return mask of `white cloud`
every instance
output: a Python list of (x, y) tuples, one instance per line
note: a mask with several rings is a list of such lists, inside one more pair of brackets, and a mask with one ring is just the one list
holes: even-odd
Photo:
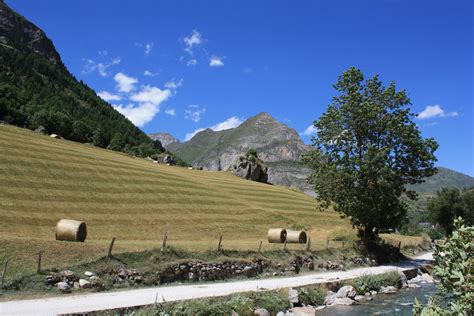
[(209, 60), (209, 66), (214, 67), (220, 67), (224, 66), (223, 58), (221, 57), (216, 56), (212, 56)]
[(149, 103), (155, 105), (159, 105), (160, 104), (171, 96), (171, 91), (167, 89), (163, 90), (157, 87), (153, 87), (146, 85), (148, 86), (143, 86), (141, 90), (137, 93), (132, 95), (130, 98), (133, 101), (141, 103)]
[(194, 29), (189, 37), (185, 37), (184, 40), (183, 40), (186, 46), (185, 51), (189, 53), (191, 55), (193, 55), (193, 48), (198, 46), (202, 43), (203, 39), (201, 33)]
[(96, 71), (98, 72), (100, 76), (104, 77), (108, 76), (108, 71), (107, 73), (108, 68), (109, 68), (120, 63), (121, 59), (117, 57), (106, 63), (100, 63), (95, 61), (91, 59), (84, 59), (84, 63), (82, 73), (86, 74), (89, 73)]
[(193, 121), (196, 123), (200, 121), (201, 117), (201, 115), (205, 113), (206, 112), (206, 108), (201, 107), (198, 105), (189, 105), (188, 108), (190, 109), (185, 110), (185, 118)]
[(188, 61), (186, 65), (189, 66), (194, 66), (198, 64), (196, 63), (198, 63), (196, 59), (192, 59)]
[[(218, 131), (225, 130), (238, 127), (239, 125), (243, 123), (243, 119), (241, 119), (235, 116), (233, 116), (222, 122), (221, 122), (209, 127), (211, 130)], [(207, 128), (199, 128), (192, 132), (186, 134), (185, 137), (185, 141), (187, 141), (191, 139), (198, 133), (206, 129)]]
[(176, 117), (176, 113), (175, 109), (171, 108), (167, 109), (165, 111), (166, 115), (167, 114), (174, 117), (175, 115)]
[(169, 89), (174, 90), (181, 86), (183, 82), (183, 79), (179, 79), (179, 80), (172, 79), (171, 81), (166, 82), (164, 86)]
[(317, 132), (317, 128), (313, 125), (311, 125), (307, 127), (301, 134), (306, 136), (310, 136), (316, 134)]
[(138, 106), (131, 103), (126, 106), (121, 105), (114, 105), (115, 109), (124, 115), (133, 123), (140, 128), (152, 120), (155, 115), (159, 112), (161, 103), (167, 100), (171, 95), (171, 91), (167, 89), (163, 90), (157, 87), (147, 86), (143, 86), (139, 92), (131, 96), (130, 100), (137, 102)]
[(145, 56), (149, 56), (151, 52), (154, 45), (153, 41), (145, 44), (144, 49)]
[(143, 75), (150, 77), (154, 77), (158, 75), (158, 73), (154, 73), (148, 70), (145, 70), (143, 73)]
[(120, 92), (124, 92), (127, 93), (131, 91), (135, 88), (135, 84), (139, 82), (136, 78), (130, 77), (123, 73), (119, 72), (114, 77), (114, 79), (117, 83), (117, 88)]
[(120, 101), (122, 99), (121, 96), (110, 93), (106, 91), (102, 91), (96, 94), (104, 100), (107, 101)]
[(459, 115), (458, 112), (446, 112), (438, 105), (428, 105), (424, 110), (417, 115), (417, 118), (421, 120), (426, 119), (428, 119), (438, 117), (456, 117)]

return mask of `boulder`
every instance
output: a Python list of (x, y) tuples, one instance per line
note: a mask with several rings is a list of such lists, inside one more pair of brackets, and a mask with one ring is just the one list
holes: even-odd
[(402, 271), (398, 270), (397, 271), (400, 276), (401, 280), (401, 288), (406, 288), (408, 285), (408, 281), (406, 276)]
[(89, 271), (85, 271), (84, 274), (85, 276), (90, 277), (94, 276), (94, 273)]
[(355, 304), (357, 303), (353, 300), (347, 297), (343, 298), (336, 298), (334, 302), (334, 305), (350, 306)]
[(421, 276), (421, 278), (424, 282), (429, 283), (433, 283), (434, 281), (435, 280), (431, 277), (432, 276), (426, 273), (423, 273)]
[(353, 286), (349, 285), (348, 285), (340, 288), (336, 294), (336, 298), (345, 298), (347, 297), (352, 299), (353, 298), (357, 295), (357, 293)]
[(245, 159), (241, 161), (239, 157), (229, 169), (236, 175), (245, 179), (259, 182), (268, 183), (268, 171), (266, 167), (260, 161), (256, 160), (254, 161)]
[(68, 283), (63, 281), (64, 282), (61, 282), (57, 283), (57, 286), (59, 290), (63, 293), (69, 293), (71, 292), (71, 288)]
[(91, 288), (91, 282), (88, 281), (84, 279), (79, 279), (79, 287), (84, 289), (89, 288)]
[(380, 293), (383, 294), (392, 294), (397, 293), (398, 289), (394, 286), (382, 286), (380, 289)]
[(298, 291), (290, 288), (288, 291), (288, 297), (290, 301), (290, 303), (297, 304), (299, 302), (298, 295)]
[(254, 315), (263, 316), (271, 316), (270, 312), (265, 309), (261, 308), (254, 310)]
[(414, 289), (416, 288), (420, 288), (421, 286), (416, 283), (409, 283), (408, 286), (408, 288)]
[(325, 298), (324, 303), (326, 305), (333, 305), (337, 297), (336, 293), (332, 292), (333, 291), (328, 291), (328, 293)]

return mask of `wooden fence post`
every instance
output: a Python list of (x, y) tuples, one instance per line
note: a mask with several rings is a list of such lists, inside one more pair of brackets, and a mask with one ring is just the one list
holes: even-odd
[(399, 241), (398, 246), (399, 253), (401, 250), (401, 241)]
[(6, 274), (8, 264), (8, 260), (5, 260), (2, 274), (0, 286), (0, 291), (1, 293), (4, 287), (4, 282)]
[(285, 240), (283, 250), (285, 250), (286, 252), (287, 244), (287, 238), (285, 238)]
[(112, 253), (113, 247), (116, 239), (114, 236), (111, 241), (111, 243), (109, 247), (108, 254), (107, 258), (108, 256), (108, 258), (112, 258)]
[(167, 228), (164, 233), (162, 245), (162, 251), (166, 246), (167, 240), (167, 236), (168, 230)]
[(261, 252), (262, 242), (261, 240), (259, 245), (257, 254), (260, 255)]
[(42, 253), (44, 252), (40, 251), (37, 255), (37, 266), (36, 273), (39, 274), (41, 273), (41, 269)]
[(307, 241), (306, 247), (306, 251), (310, 251), (311, 241), (311, 237), (309, 237)]
[(329, 240), (330, 242), (329, 238), (328, 236), (327, 241), (326, 249), (329, 249)]
[(219, 240), (218, 244), (217, 251), (221, 251), (221, 245), (223, 236), (221, 234)]

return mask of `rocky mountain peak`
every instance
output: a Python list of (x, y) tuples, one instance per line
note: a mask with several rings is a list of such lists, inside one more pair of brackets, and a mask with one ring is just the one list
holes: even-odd
[(169, 144), (178, 143), (179, 143), (179, 140), (170, 134), (166, 132), (160, 132), (158, 133), (148, 134), (149, 137), (153, 140), (159, 140), (164, 147), (166, 148)]
[(4, 1), (0, 1), (0, 45), (9, 48), (13, 48), (25, 51), (32, 51), (46, 58), (53, 63), (62, 64), (61, 59), (52, 42), (41, 29), (27, 20), (22, 16), (13, 11)]

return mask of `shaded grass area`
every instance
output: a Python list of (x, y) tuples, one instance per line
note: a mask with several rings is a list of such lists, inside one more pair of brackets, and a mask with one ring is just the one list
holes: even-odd
[[(267, 185), (241, 179), (225, 172), (208, 172), (163, 165), (87, 145), (36, 134), (28, 130), (0, 124), (0, 233), (0, 263), (6, 259), (10, 261), (7, 277), (34, 271), (36, 253), (43, 251), (43, 265), (45, 269), (61, 266), (69, 266), (98, 259), (105, 255), (111, 238), (117, 237), (114, 253), (142, 251), (159, 247), (164, 231), (168, 229), (168, 244), (195, 252), (206, 252), (217, 247), (219, 236), (223, 236), (224, 249), (247, 250), (256, 250), (263, 240), (262, 250), (272, 250), (281, 249), (282, 245), (274, 245), (266, 243), (266, 234), (269, 227), (305, 228), (312, 241), (312, 249), (325, 249), (327, 237), (338, 230), (353, 233), (348, 221), (340, 218), (334, 211), (317, 212), (315, 200), (302, 193), (282, 187)], [(84, 220), (89, 228), (86, 242), (82, 244), (54, 241), (54, 225), (62, 218)], [(289, 250), (302, 249), (303, 245), (288, 245)]]

